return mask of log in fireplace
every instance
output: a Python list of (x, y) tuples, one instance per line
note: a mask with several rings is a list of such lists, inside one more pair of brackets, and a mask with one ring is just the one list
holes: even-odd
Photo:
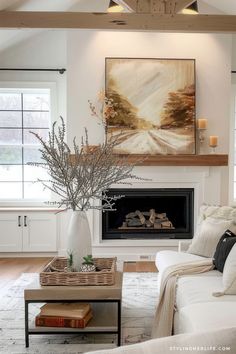
[(102, 239), (153, 239), (168, 238), (185, 239), (192, 238), (194, 226), (193, 224), (194, 192), (193, 188), (168, 188), (152, 189), (148, 188), (144, 189), (110, 189), (107, 195), (123, 195), (123, 198), (117, 200), (115, 204), (116, 211), (105, 211), (102, 216)]

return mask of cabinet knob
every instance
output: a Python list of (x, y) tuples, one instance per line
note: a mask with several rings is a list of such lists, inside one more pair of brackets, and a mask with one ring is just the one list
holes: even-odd
[(27, 227), (27, 216), (24, 216), (24, 227)]
[(21, 216), (18, 216), (18, 227), (21, 227)]

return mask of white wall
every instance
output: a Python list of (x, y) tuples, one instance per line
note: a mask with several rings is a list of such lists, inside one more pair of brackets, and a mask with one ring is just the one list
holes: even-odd
[[(235, 33), (232, 37), (232, 70), (236, 71), (236, 36)], [(236, 74), (233, 74), (232, 77), (232, 83), (235, 84), (236, 84)]]
[[(96, 124), (90, 114), (88, 103), (88, 99), (96, 101), (97, 93), (104, 87), (105, 57), (128, 57), (173, 58), (196, 58), (196, 117), (206, 117), (208, 121), (208, 126), (206, 143), (203, 151), (210, 152), (207, 143), (209, 135), (219, 135), (218, 153), (229, 153), (229, 138), (231, 61), (232, 40), (231, 35), (201, 34), (175, 34), (153, 33), (98, 31), (69, 31), (67, 35), (67, 52), (68, 84), (67, 89), (68, 97), (69, 141), (76, 135), (82, 135), (85, 125), (89, 131), (90, 143), (95, 144), (102, 140), (103, 133), (102, 128)], [(215, 202), (216, 198), (221, 203), (228, 203), (228, 168), (221, 169), (222, 178), (220, 184), (217, 188), (220, 194), (219, 198), (215, 196), (211, 179), (209, 183), (208, 194), (205, 198), (207, 202)]]
[[(67, 35), (67, 51), (68, 85), (67, 89), (68, 97), (68, 116), (70, 120), (69, 131), (70, 141), (75, 134), (79, 135), (83, 133), (83, 126), (88, 127), (92, 143), (99, 143), (102, 133), (99, 134), (89, 111), (87, 100), (96, 100), (97, 93), (104, 87), (105, 57), (123, 57), (168, 58), (196, 58), (196, 87), (197, 117), (207, 117), (209, 125), (207, 135), (219, 135), (219, 153), (228, 153), (230, 87), (231, 53), (231, 35), (197, 34), (176, 34), (125, 32), (99, 31), (69, 31)], [(95, 129), (97, 134), (92, 134)]]
[[(231, 90), (231, 61), (232, 39), (231, 35), (195, 34), (177, 34), (97, 31), (67, 31), (67, 70), (68, 80), (67, 89), (69, 142), (75, 135), (82, 136), (84, 127), (88, 128), (91, 145), (99, 143), (103, 137), (103, 129), (95, 123), (90, 114), (88, 99), (96, 101), (98, 92), (104, 88), (105, 76), (105, 57), (185, 58), (196, 58), (196, 87), (197, 117), (206, 117), (208, 121), (207, 135), (219, 135), (219, 153), (228, 153), (229, 147), (230, 94)], [(142, 176), (148, 176), (152, 178), (152, 187), (159, 187), (192, 186), (195, 190), (195, 223), (198, 210), (202, 202), (213, 204), (228, 204), (228, 168), (210, 167), (140, 167), (135, 169), (135, 172)], [(137, 257), (139, 253), (153, 255), (157, 249), (176, 247), (176, 241), (172, 240), (142, 241), (141, 243), (137, 241), (101, 242), (101, 221), (97, 215), (90, 215), (90, 224), (92, 229), (94, 250), (96, 254), (114, 254), (128, 258)], [(205, 152), (210, 152), (206, 143)]]
[[(98, 31), (75, 30), (66, 32), (58, 31), (37, 31), (35, 36), (1, 53), (0, 58), (0, 66), (50, 68), (66, 67), (68, 74), (61, 75), (53, 73), (0, 72), (0, 81), (51, 81), (56, 82), (58, 89), (58, 113), (67, 118), (69, 142), (75, 135), (79, 139), (83, 132), (85, 126), (89, 129), (90, 144), (97, 144), (103, 137), (103, 130), (90, 115), (88, 99), (95, 101), (98, 93), (104, 86), (105, 76), (105, 57), (186, 58), (196, 58), (196, 69), (197, 117), (205, 117), (209, 120), (207, 135), (219, 135), (219, 144), (218, 153), (228, 153), (229, 147), (228, 141), (229, 135), (231, 68), (232, 39), (230, 35), (196, 34), (176, 34)], [(197, 209), (202, 201), (213, 204), (228, 204), (228, 168), (209, 167), (139, 167), (135, 171), (141, 175), (151, 176), (156, 185), (163, 187), (166, 181), (170, 187), (187, 183), (197, 189), (195, 206)], [(109, 243), (102, 247), (100, 241), (100, 225), (95, 214), (90, 212), (89, 217), (91, 228), (93, 232), (93, 243), (96, 254), (111, 254), (114, 249), (114, 245)], [(126, 252), (128, 258), (132, 252), (136, 255), (140, 252), (152, 255), (159, 246), (167, 249), (167, 245), (160, 242), (152, 243), (145, 248), (131, 244), (116, 249), (115, 254), (122, 254)], [(65, 235), (66, 215), (63, 215), (61, 235)], [(234, 38), (234, 63), (236, 64), (236, 42)], [(169, 240), (169, 248), (176, 247), (176, 242)], [(63, 237), (59, 248), (63, 249), (65, 244)], [(205, 153), (210, 151), (205, 145)]]
[[(66, 68), (66, 33), (62, 31), (45, 31), (39, 30), (31, 31), (31, 36), (8, 49), (0, 52), (0, 67), (17, 68)], [(57, 90), (57, 114), (66, 117), (66, 73), (62, 75), (56, 72), (48, 72), (0, 71), (0, 82), (50, 82), (55, 83)], [(58, 117), (54, 117), (55, 120)]]

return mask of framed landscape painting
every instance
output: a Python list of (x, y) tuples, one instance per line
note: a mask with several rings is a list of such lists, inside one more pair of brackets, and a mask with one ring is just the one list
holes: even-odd
[(111, 135), (119, 134), (118, 144), (114, 152), (118, 154), (196, 154), (195, 133), (195, 59), (162, 59), (116, 58), (106, 58), (106, 94), (113, 102), (117, 113), (107, 121), (107, 130), (108, 140)]

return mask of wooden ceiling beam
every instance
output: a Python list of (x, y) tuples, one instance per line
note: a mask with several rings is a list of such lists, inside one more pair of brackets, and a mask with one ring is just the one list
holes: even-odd
[(123, 30), (171, 32), (187, 32), (208, 33), (212, 32), (219, 33), (236, 33), (236, 16), (230, 15), (179, 15), (181, 14), (173, 15), (148, 14), (130, 13), (96, 13), (56, 12), (22, 12), (18, 11), (14, 12), (0, 11), (0, 28), (33, 28), (56, 29), (82, 29)]

